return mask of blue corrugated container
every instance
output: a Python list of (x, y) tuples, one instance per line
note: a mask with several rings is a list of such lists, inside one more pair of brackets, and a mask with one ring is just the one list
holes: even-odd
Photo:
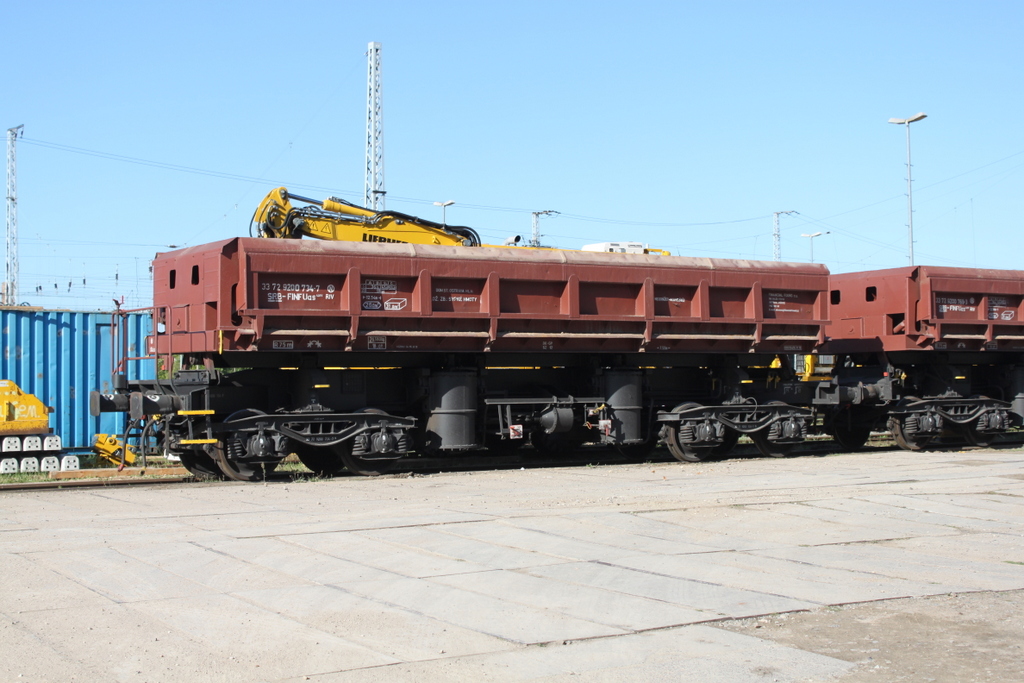
[[(61, 438), (65, 448), (91, 448), (95, 433), (120, 433), (124, 428), (125, 414), (111, 412), (95, 418), (89, 414), (89, 393), (94, 390), (110, 393), (112, 366), (112, 313), (44, 310), (14, 307), (0, 309), (0, 326), (3, 332), (3, 354), (0, 360), (0, 379), (12, 380), (24, 391), (33, 394), (54, 410), (50, 417), (50, 426)], [(152, 332), (152, 318), (149, 314), (128, 313), (126, 319), (129, 358), (144, 355), (146, 338)], [(152, 360), (135, 360), (128, 363), (127, 371), (129, 379), (155, 379), (156, 363)], [(121, 348), (120, 330), (115, 330), (119, 353)]]

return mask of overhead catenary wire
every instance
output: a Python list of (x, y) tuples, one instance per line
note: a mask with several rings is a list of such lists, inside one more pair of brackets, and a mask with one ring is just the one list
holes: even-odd
[[(330, 195), (344, 195), (359, 201), (360, 193), (315, 185), (268, 179), (264, 177), (212, 170), (184, 164), (177, 164), (73, 146), (25, 137), (18, 140), (23, 143), (51, 149), (58, 152), (80, 154), (109, 160), (118, 163), (128, 163), (244, 183), (263, 185), (271, 184)], [(896, 195), (820, 218), (804, 215), (783, 229), (789, 232), (804, 222), (822, 227), (843, 239), (872, 245), (878, 248), (871, 254), (856, 261), (829, 259), (838, 266), (862, 266), (873, 261), (879, 253), (898, 254), (902, 252), (896, 243), (874, 238), (854, 228), (858, 225), (880, 221), (894, 211), (870, 212), (876, 214), (841, 228), (830, 222), (836, 218), (880, 206), (903, 197)], [(965, 184), (959, 183), (938, 193), (933, 190), (954, 181), (1024, 155), (1023, 150), (915, 189), (917, 193), (934, 197), (947, 195), (984, 184), (973, 192), (972, 197), (959, 202), (951, 209), (924, 219), (919, 225), (926, 226), (968, 204), (977, 194), (988, 191), (1017, 173), (1024, 163), (1017, 163), (1008, 168), (995, 169)], [(733, 230), (730, 235), (716, 239), (657, 245), (681, 253), (713, 257), (736, 258), (740, 250), (754, 258), (769, 258), (757, 253), (757, 240), (762, 236), (760, 232), (736, 236)], [(607, 225), (656, 228), (695, 228), (740, 225), (766, 220), (769, 214), (726, 220), (684, 222), (680, 221), (646, 221), (623, 217), (607, 217), (563, 212), (558, 217), (573, 221)], [(61, 246), (101, 246), (115, 244), (120, 248), (154, 249), (169, 248), (174, 245), (147, 243), (104, 242), (100, 240), (70, 240), (61, 242)], [(461, 208), (500, 213), (531, 214), (531, 209), (481, 203), (460, 202)], [(426, 206), (432, 204), (432, 199), (389, 195), (393, 201)], [(228, 218), (230, 213), (239, 208), (240, 200), (191, 238), (196, 238), (209, 227)], [(583, 241), (579, 234), (560, 234), (556, 231), (547, 235), (572, 244)], [(485, 228), (478, 231), (490, 239), (504, 240), (507, 231), (499, 228), (489, 230)], [(961, 266), (960, 260), (924, 255), (937, 262)], [(22, 237), (23, 244), (50, 244), (49, 240)], [(62, 298), (74, 298), (85, 289), (76, 287)], [(39, 258), (46, 259), (46, 255), (25, 254), (24, 258), (34, 261)], [(732, 248), (736, 243), (748, 243), (754, 250)], [(98, 261), (103, 257), (81, 256), (92, 261)], [(90, 281), (103, 282), (90, 273)], [(39, 282), (36, 276), (26, 273), (26, 277)], [(32, 287), (32, 281), (25, 283), (29, 291)], [(698, 233), (699, 237), (709, 237), (708, 233)], [(677, 237), (683, 237), (685, 233), (677, 233)]]
[[(340, 190), (323, 186), (305, 184), (208, 169), (147, 159), (24, 137), (20, 141), (31, 145), (127, 163), (250, 183), (264, 183), (362, 198), (363, 193), (351, 190)], [(690, 222), (655, 222), (616, 218), (597, 217), (563, 212), (560, 216), (572, 220), (610, 224), (632, 225), (646, 227), (696, 227), (732, 224), (762, 220), (772, 214), (766, 214), (745, 218), (716, 221)], [(919, 188), (920, 192), (1024, 154), (1023, 150)], [(531, 209), (459, 202), (463, 208), (487, 211), (522, 213), (532, 213)], [(906, 196), (900, 194), (831, 215), (821, 220), (828, 220), (867, 209)], [(388, 196), (397, 201), (429, 205), (433, 200), (393, 195)], [(1008, 170), (1020, 168), (1023, 164)]]

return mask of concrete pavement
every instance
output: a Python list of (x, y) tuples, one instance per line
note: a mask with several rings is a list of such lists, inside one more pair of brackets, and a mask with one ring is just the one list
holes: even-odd
[(886, 450), (839, 456), (472, 472), (247, 485), (201, 484), (0, 494), (0, 679), (42, 681), (610, 681), (614, 680), (821, 681), (844, 675), (852, 663), (714, 627), (716, 621), (885, 599), (1024, 588), (1024, 454), (1021, 450), (917, 453)]

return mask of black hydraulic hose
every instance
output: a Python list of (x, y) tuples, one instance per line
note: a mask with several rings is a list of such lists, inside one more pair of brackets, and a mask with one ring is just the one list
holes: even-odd
[(256, 221), (256, 212), (258, 211), (258, 207), (254, 212), (250, 220), (249, 227), (249, 237), (254, 237), (257, 236), (253, 234), (253, 226)]
[(121, 453), (120, 460), (117, 470), (122, 471), (126, 466), (126, 457), (128, 445), (129, 433), (137, 421), (135, 420), (129, 420), (121, 439), (122, 445), (120, 449)]
[(474, 229), (464, 226), (454, 226), (438, 223), (400, 212), (389, 211), (375, 214), (371, 220), (375, 223), (386, 217), (404, 221), (417, 225), (423, 226), (461, 236), (470, 242), (470, 246), (480, 246), (481, 242), (479, 236)]
[(477, 232), (471, 228), (460, 226), (458, 227), (448, 227), (449, 230), (463, 237), (471, 243), (467, 246), (481, 246), (481, 241)]
[(144, 425), (141, 432), (139, 444), (139, 455), (141, 462), (141, 466), (145, 468), (148, 465), (146, 452), (147, 450), (146, 444), (153, 425), (155, 421), (155, 418), (150, 418)]
[[(346, 216), (344, 220), (371, 225), (377, 224), (388, 218), (457, 235), (469, 243), (468, 246), (480, 246), (482, 242), (477, 232), (472, 228), (465, 226), (452, 226), (438, 223), (400, 212), (387, 211), (377, 213), (370, 217), (352, 216)], [(288, 238), (297, 238), (301, 236), (293, 229), (293, 218), (325, 219), (338, 220), (338, 213), (321, 209), (321, 202), (289, 194), (290, 198), (308, 202), (315, 205), (293, 208), (285, 217), (283, 228)], [(250, 223), (250, 236), (252, 236), (252, 225), (256, 218), (255, 213)], [(361, 208), (342, 200), (335, 200), (346, 205)]]

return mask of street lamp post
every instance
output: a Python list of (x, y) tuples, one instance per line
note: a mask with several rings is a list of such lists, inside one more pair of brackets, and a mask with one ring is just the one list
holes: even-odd
[(911, 161), (910, 124), (923, 119), (928, 116), (923, 112), (906, 119), (891, 118), (887, 121), (892, 124), (896, 124), (905, 125), (906, 131), (907, 163), (907, 186), (908, 208), (908, 245), (909, 265), (914, 266), (913, 224)]
[(446, 225), (446, 211), (447, 207), (452, 205), (456, 202), (453, 200), (448, 200), (443, 202), (433, 202), (434, 205), (442, 207), (443, 216), (442, 221), (442, 225)]
[(804, 237), (809, 238), (810, 248), (810, 262), (814, 264), (813, 245), (813, 239), (824, 234), (831, 234), (828, 232), (823, 233), (819, 231), (811, 234), (803, 234), (800, 236)]

